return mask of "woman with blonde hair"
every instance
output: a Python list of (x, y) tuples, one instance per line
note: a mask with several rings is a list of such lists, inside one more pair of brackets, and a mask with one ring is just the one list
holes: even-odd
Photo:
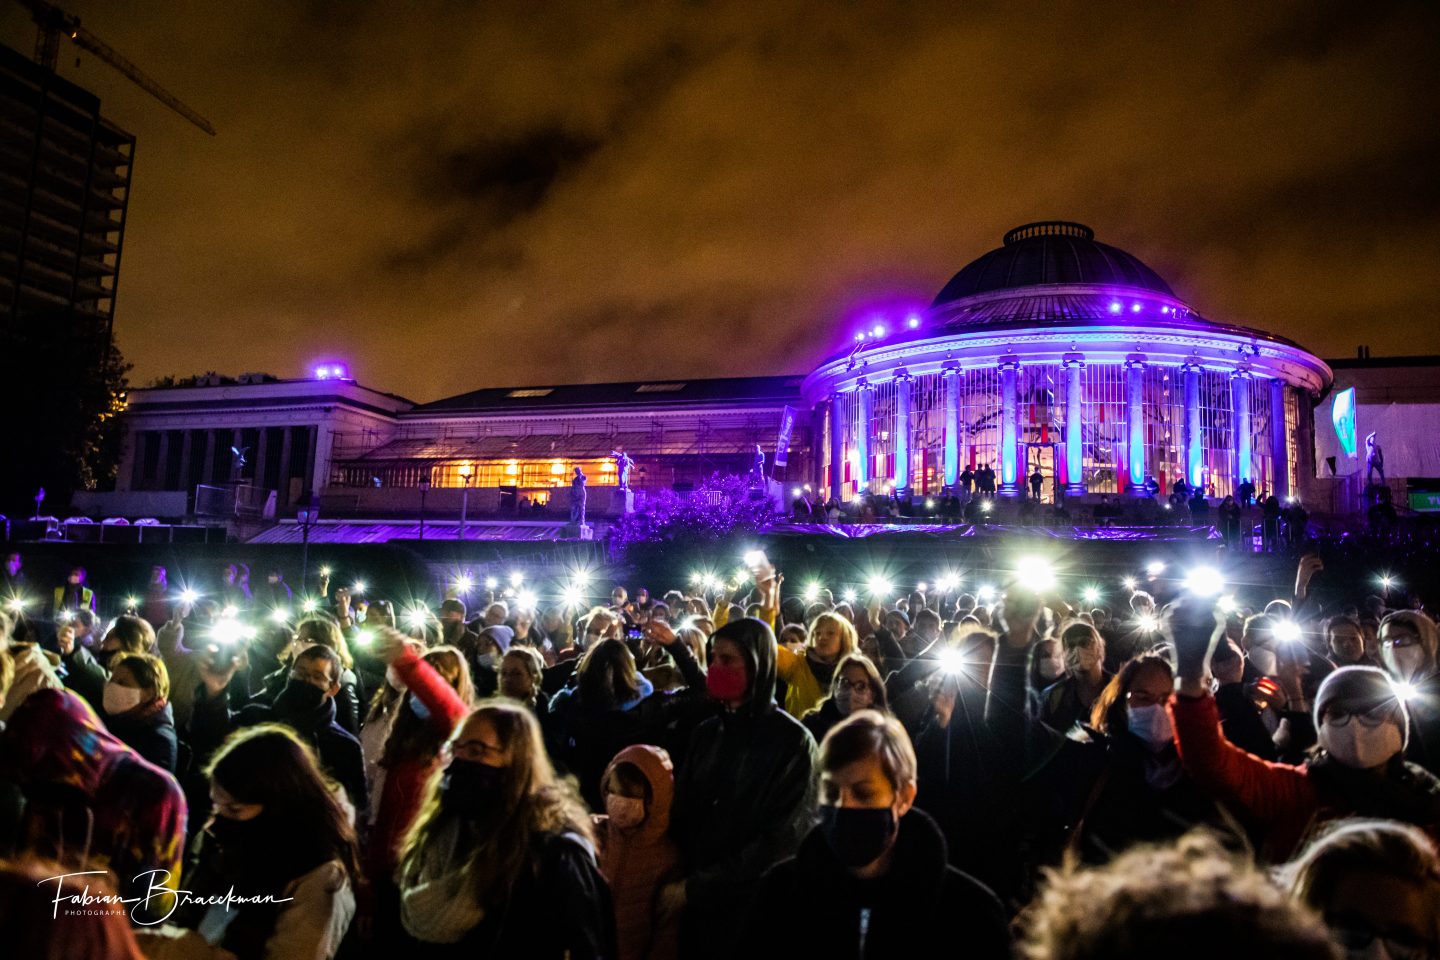
[(858, 649), (858, 639), (855, 627), (841, 615), (828, 612), (819, 615), (811, 622), (806, 638), (804, 655), (796, 654), (783, 644), (777, 644), (776, 663), (777, 676), (786, 686), (784, 710), (797, 720), (818, 705), (830, 687), (838, 662)]
[(521, 956), (541, 958), (595, 958), (616, 956), (614, 917), (608, 885), (596, 866), (593, 829), (588, 814), (573, 791), (557, 777), (545, 751), (538, 722), (531, 711), (519, 703), (489, 700), (468, 716), (449, 746), (449, 764), (431, 780), (425, 805), (406, 839), (397, 876), (401, 894), (401, 915), (406, 930), (426, 947), (421, 956)]

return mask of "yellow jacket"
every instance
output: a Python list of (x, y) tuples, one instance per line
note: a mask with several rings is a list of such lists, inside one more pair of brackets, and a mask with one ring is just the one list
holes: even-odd
[(778, 645), (776, 664), (778, 677), (787, 684), (784, 706), (786, 712), (797, 719), (816, 706), (828, 693), (814, 674), (806, 656), (794, 653), (785, 645)]

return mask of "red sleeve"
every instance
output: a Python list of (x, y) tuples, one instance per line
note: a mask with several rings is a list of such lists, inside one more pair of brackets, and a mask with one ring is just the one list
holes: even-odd
[(1236, 801), (1265, 825), (1281, 823), (1305, 823), (1318, 809), (1318, 800), (1304, 767), (1268, 762), (1246, 752), (1225, 739), (1221, 731), (1219, 711), (1212, 696), (1197, 698), (1174, 696), (1169, 707), (1179, 750), (1186, 772), (1199, 784), (1224, 799)]
[(444, 727), (446, 733), (450, 733), (468, 715), (470, 708), (443, 677), (428, 662), (411, 650), (407, 650), (391, 663), (409, 691), (419, 699), (429, 711), (432, 721)]

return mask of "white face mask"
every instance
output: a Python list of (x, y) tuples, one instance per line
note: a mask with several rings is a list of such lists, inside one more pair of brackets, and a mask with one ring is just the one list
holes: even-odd
[(138, 706), (144, 700), (144, 693), (141, 689), (122, 686), (112, 681), (107, 683), (103, 688), (102, 701), (103, 708), (106, 713), (113, 716), (127, 712)]
[(1041, 658), (1038, 665), (1038, 671), (1041, 678), (1048, 683), (1058, 680), (1065, 673), (1065, 662), (1062, 656), (1058, 655)]
[(1127, 707), (1127, 720), (1130, 731), (1149, 745), (1152, 750), (1159, 750), (1173, 742), (1174, 736), (1172, 724), (1167, 710), (1163, 705), (1154, 704), (1140, 707)]
[(392, 664), (387, 666), (385, 675), (388, 685), (396, 691), (404, 692), (407, 688), (405, 684)]
[(1276, 654), (1273, 650), (1262, 647), (1255, 647), (1249, 651), (1248, 656), (1252, 664), (1263, 674), (1267, 676), (1274, 676), (1278, 667), (1278, 659)]
[(1367, 728), (1353, 717), (1345, 726), (1336, 726), (1327, 721), (1322, 723), (1318, 737), (1320, 745), (1337, 760), (1347, 766), (1357, 769), (1370, 769), (1384, 765), (1403, 749), (1403, 737), (1397, 724), (1386, 722), (1374, 728)]
[(1424, 649), (1419, 643), (1397, 648), (1383, 648), (1383, 654), (1394, 673), (1406, 680), (1413, 679), (1423, 672), (1425, 657)]

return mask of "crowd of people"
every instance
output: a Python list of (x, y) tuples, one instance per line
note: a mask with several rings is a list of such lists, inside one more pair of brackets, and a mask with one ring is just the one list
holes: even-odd
[(0, 935), (22, 957), (132, 958), (565, 957), (903, 956), (944, 950), (976, 957), (1075, 958), (1177, 956), (1440, 957), (1440, 633), (1423, 596), (1328, 581), (1320, 558), (1305, 554), (1284, 597), (1252, 595), (1211, 567), (1152, 568), (1105, 603), (1033, 556), (1018, 561), (1003, 588), (968, 593), (958, 578), (913, 590), (798, 588), (758, 552), (743, 583), (695, 581), (660, 592), (616, 586), (604, 604), (456, 583), (433, 611), (328, 584), (301, 605), (277, 570), (255, 591), (242, 564), (226, 565), (209, 588), (173, 590), (162, 567), (117, 616), (102, 618), (82, 569), (27, 605), (18, 555), (6, 570), (11, 599), (0, 622)]

